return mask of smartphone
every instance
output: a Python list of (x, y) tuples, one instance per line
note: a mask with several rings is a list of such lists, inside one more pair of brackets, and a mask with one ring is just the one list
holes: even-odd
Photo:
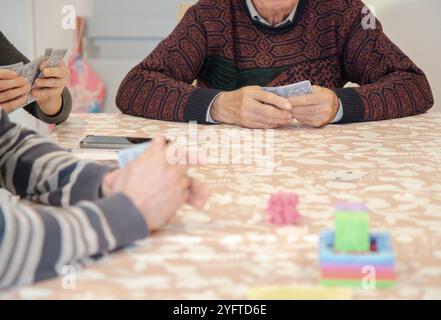
[(80, 143), (80, 148), (89, 149), (113, 149), (118, 150), (127, 148), (138, 144), (150, 142), (152, 138), (127, 137), (115, 136), (90, 135), (87, 135)]

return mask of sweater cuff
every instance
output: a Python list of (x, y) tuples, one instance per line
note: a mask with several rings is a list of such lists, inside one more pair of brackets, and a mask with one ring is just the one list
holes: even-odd
[(364, 113), (364, 107), (361, 99), (359, 95), (354, 88), (342, 88), (334, 90), (340, 100), (343, 107), (343, 118), (337, 123), (350, 123), (359, 122), (363, 121)]
[(57, 114), (53, 115), (48, 115), (43, 112), (38, 104), (37, 102), (36, 104), (36, 117), (42, 121), (48, 124), (59, 124), (65, 121), (69, 116), (71, 112), (72, 108), (72, 98), (70, 93), (68, 89), (66, 88), (65, 87), (62, 93), (62, 105), (60, 110)]
[(189, 98), (185, 107), (184, 114), (184, 121), (188, 122), (191, 121), (197, 121), (198, 123), (207, 124), (207, 114), (209, 107), (214, 99), (221, 91), (213, 89), (203, 88), (196, 88), (191, 94)]
[(96, 204), (102, 211), (116, 241), (115, 249), (128, 245), (138, 240), (146, 238), (148, 234), (148, 228), (145, 219), (141, 213), (127, 196), (121, 193), (119, 193), (110, 197), (97, 201)]
[(83, 200), (94, 201), (103, 197), (102, 190), (102, 184), (104, 177), (111, 169), (111, 168), (105, 165), (101, 165), (93, 162), (87, 162), (87, 163), (78, 175), (75, 184), (72, 186), (70, 195), (72, 201), (69, 203), (73, 205)]

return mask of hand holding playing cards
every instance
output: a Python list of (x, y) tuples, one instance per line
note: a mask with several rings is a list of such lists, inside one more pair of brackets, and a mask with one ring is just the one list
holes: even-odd
[(255, 86), (248, 86), (235, 91), (221, 93), (215, 100), (211, 109), (211, 116), (214, 121), (238, 125), (249, 128), (264, 129), (275, 128), (290, 124), (293, 118), (290, 111), (292, 107), (290, 102), (285, 98), (269, 92), (264, 91), (261, 87)]
[(104, 177), (102, 189), (104, 195), (108, 196), (114, 193), (120, 192), (124, 193), (143, 214), (149, 228), (152, 231), (157, 229), (169, 221), (175, 215), (177, 211), (185, 202), (197, 208), (202, 208), (209, 196), (206, 185), (192, 178), (187, 175), (187, 167), (183, 165), (170, 165), (167, 161), (167, 147), (164, 139), (160, 138), (155, 138), (145, 152), (138, 158), (127, 165), (123, 169), (111, 172)]
[(26, 94), (32, 89), (30, 85), (26, 79), (22, 77), (17, 75), (14, 71), (6, 69), (0, 69), (0, 108), (8, 113), (15, 110), (27, 102), (27, 98)]
[(32, 88), (31, 94), (37, 101), (43, 112), (48, 115), (53, 115), (58, 113), (62, 106), (62, 92), (68, 82), (69, 76), (69, 72), (63, 61), (59, 66), (51, 67), (47, 67), (47, 60), (41, 63), (39, 68), (42, 76), (35, 80), (33, 90)]
[(292, 111), (293, 117), (298, 121), (304, 124), (314, 127), (321, 127), (332, 122), (336, 116), (339, 108), (339, 100), (335, 92), (329, 89), (317, 86), (313, 86), (313, 93), (311, 94), (294, 97), (289, 97), (288, 99), (291, 103), (293, 108)]

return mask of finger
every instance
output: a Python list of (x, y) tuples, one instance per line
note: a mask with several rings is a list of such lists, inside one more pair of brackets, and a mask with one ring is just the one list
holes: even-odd
[(17, 77), (17, 73), (11, 70), (5, 69), (0, 69), (0, 80), (9, 80), (13, 79)]
[(311, 105), (307, 106), (297, 106), (293, 109), (292, 113), (294, 117), (300, 115), (311, 115), (323, 114), (323, 107), (320, 105)]
[(119, 177), (120, 177), (121, 171), (117, 169), (106, 174), (103, 178), (101, 189), (101, 193), (105, 196), (109, 196), (114, 190), (115, 184)]
[(67, 72), (65, 67), (47, 67), (43, 69), (42, 73), (45, 78), (62, 78), (66, 76)]
[[(189, 177), (185, 175), (186, 176), (182, 176), (179, 181), (177, 181), (176, 185), (173, 187), (177, 188), (177, 191), (180, 197), (181, 204), (187, 202), (188, 199), (190, 195), (190, 187), (191, 181)], [(176, 172), (173, 173), (176, 174)]]
[(270, 128), (274, 128), (286, 125), (291, 124), (293, 119), (291, 114), (290, 118), (285, 120), (272, 118), (267, 117), (257, 113), (251, 118), (257, 123), (261, 125), (262, 124), (269, 127)]
[(277, 124), (261, 122), (257, 121), (259, 122), (255, 122), (255, 127), (252, 128), (261, 129), (275, 129), (285, 125), (287, 124)]
[(276, 108), (271, 105), (263, 104), (257, 101), (253, 101), (250, 105), (254, 112), (259, 114), (265, 118), (268, 119), (268, 122), (275, 123), (285, 124), (292, 120), (292, 115), (289, 111)]
[(48, 61), (47, 59), (45, 60), (40, 64), (39, 69), (42, 73), (43, 71), (47, 66)]
[(24, 86), (0, 92), (0, 103), (1, 103), (16, 99), (16, 98), (20, 97), (25, 94), (26, 94), (30, 91), (31, 87), (30, 87), (29, 83), (26, 82), (26, 84)]
[(15, 110), (23, 105), (27, 102), (28, 98), (26, 95), (24, 95), (20, 97), (10, 101), (3, 103), (0, 104), (0, 108), (6, 111), (7, 112), (11, 112)]
[(105, 175), (104, 179), (105, 183), (109, 185), (113, 185), (119, 177), (121, 173), (121, 170), (119, 169), (115, 170), (114, 170)]
[(62, 79), (58, 78), (43, 78), (39, 79), (36, 79), (35, 81), (35, 85), (40, 88), (64, 88), (65, 84), (65, 83)]
[(157, 151), (165, 149), (167, 143), (165, 137), (161, 136), (156, 136), (151, 140), (150, 147), (153, 151)]
[(288, 99), (291, 103), (293, 107), (293, 111), (297, 106), (307, 106), (320, 104), (320, 95), (316, 94), (309, 94), (307, 95), (300, 96), (294, 97), (289, 97)]
[(296, 117), (296, 120), (304, 124), (315, 127), (321, 127), (325, 125), (326, 123), (326, 119), (324, 119), (322, 115), (298, 115), (300, 116)]
[(255, 91), (254, 98), (263, 103), (271, 105), (277, 107), (277, 108), (290, 111), (292, 109), (292, 105), (289, 100), (283, 97), (281, 97), (273, 93), (267, 92), (261, 89)]
[(187, 175), (183, 175), (180, 180), (179, 183), (180, 190), (182, 190), (182, 191), (190, 189), (191, 184), (191, 180)]
[(0, 92), (1, 92), (14, 88), (23, 87), (27, 85), (29, 85), (28, 81), (22, 77), (16, 77), (16, 78), (8, 80), (0, 80)]
[(188, 171), (188, 167), (187, 163), (189, 162), (181, 162), (186, 164), (183, 164), (171, 165), (173, 171), (174, 169), (176, 173), (178, 175), (178, 179), (188, 179), (187, 173)]
[(210, 190), (206, 184), (196, 179), (191, 179), (190, 192), (190, 196), (187, 203), (197, 209), (202, 209), (205, 205), (207, 201), (210, 196)]
[(253, 129), (274, 129), (279, 127), (282, 125), (276, 124), (272, 124), (265, 122), (258, 121), (252, 120), (254, 121), (249, 121), (245, 123), (242, 124), (243, 127)]
[(138, 159), (140, 160), (138, 161), (147, 161), (152, 157), (159, 157), (161, 161), (160, 163), (164, 163), (165, 165), (166, 159), (166, 154), (165, 156), (166, 148), (166, 141), (164, 137), (158, 136), (151, 140), (148, 147), (144, 152)]
[(181, 205), (185, 203), (188, 203), (189, 199), (191, 195), (190, 191), (188, 188), (183, 191), (181, 201)]
[(60, 88), (35, 88), (31, 90), (31, 95), (37, 99), (42, 98), (57, 96), (61, 95), (62, 90), (61, 92)]

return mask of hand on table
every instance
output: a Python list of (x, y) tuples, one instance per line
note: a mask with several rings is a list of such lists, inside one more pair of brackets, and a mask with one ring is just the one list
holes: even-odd
[(288, 100), (275, 94), (263, 91), (259, 86), (248, 86), (235, 91), (227, 92), (223, 92), (214, 100), (211, 110), (211, 116), (214, 121), (231, 124), (239, 125), (243, 127), (261, 129), (277, 128), (286, 125), (291, 124), (293, 118), (291, 113), (292, 105)]
[(332, 122), (336, 116), (339, 108), (339, 100), (335, 92), (329, 89), (317, 86), (313, 86), (313, 94), (288, 98), (288, 99), (292, 105), (292, 116), (298, 121), (304, 124), (314, 127), (321, 127)]
[(185, 203), (187, 203), (199, 209), (203, 207), (209, 196), (207, 186), (203, 183), (188, 176), (187, 173), (187, 166), (183, 165), (172, 165), (168, 164), (166, 154), (167, 148), (165, 140), (161, 138), (156, 138), (152, 141), (150, 146), (142, 156), (128, 164), (124, 169), (111, 172), (107, 174), (104, 178), (102, 186), (103, 194), (106, 196), (119, 192), (126, 194), (143, 214), (150, 231), (156, 230), (173, 218), (179, 208)]
[(62, 93), (68, 82), (70, 73), (63, 61), (60, 66), (54, 67), (46, 67), (48, 61), (44, 61), (39, 67), (42, 75), (42, 77), (35, 80), (34, 87), (31, 92), (31, 95), (36, 98), (39, 105), (43, 112), (48, 115), (53, 115), (58, 114), (62, 106)]
[(23, 105), (27, 102), (27, 95), (30, 91), (31, 87), (27, 80), (23, 77), (19, 76), (13, 71), (5, 69), (0, 69), (0, 108), (2, 109), (7, 113), (11, 112)]

